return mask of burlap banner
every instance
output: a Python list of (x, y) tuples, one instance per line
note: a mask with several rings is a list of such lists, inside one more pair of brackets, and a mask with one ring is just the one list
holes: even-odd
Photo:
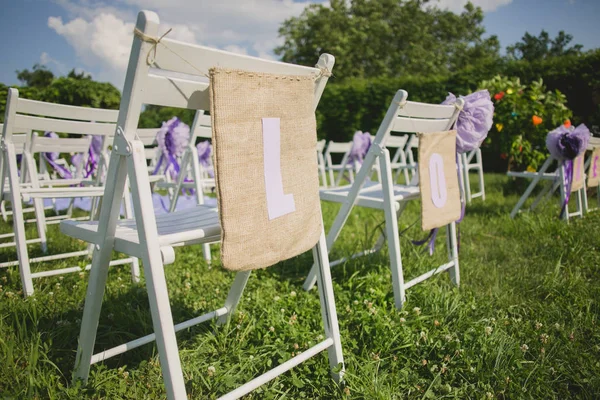
[(319, 196), (319, 185), (316, 154), (316, 122), (314, 110), (314, 98), (315, 78), (308, 76), (286, 76), (213, 68), (210, 72), (211, 113), (218, 203), (222, 231), (221, 246), (222, 263), (226, 269), (238, 271), (264, 268), (307, 251), (317, 243), (322, 230), (322, 220)]

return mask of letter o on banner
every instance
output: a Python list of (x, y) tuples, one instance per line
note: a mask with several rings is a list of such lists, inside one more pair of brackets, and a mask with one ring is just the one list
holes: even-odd
[(447, 187), (444, 169), (444, 164), (442, 156), (438, 153), (434, 153), (430, 155), (429, 164), (429, 173), (431, 189), (431, 198), (434, 205), (438, 208), (444, 207), (447, 201)]
[(456, 148), (456, 130), (426, 133), (419, 133), (419, 160), (418, 167), (421, 196), (421, 228), (425, 230), (441, 227), (459, 219), (461, 214), (460, 190), (458, 180)]

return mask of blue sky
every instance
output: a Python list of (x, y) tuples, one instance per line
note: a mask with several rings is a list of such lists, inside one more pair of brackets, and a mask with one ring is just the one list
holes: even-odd
[[(277, 28), (284, 19), (300, 13), (307, 3), (290, 0), (93, 0), (12, 0), (4, 2), (0, 19), (0, 33), (4, 39), (0, 45), (2, 60), (0, 64), (0, 82), (17, 85), (15, 70), (30, 68), (36, 63), (43, 63), (58, 75), (65, 74), (74, 67), (92, 73), (95, 79), (111, 82), (121, 88), (136, 10), (151, 9), (157, 11), (165, 27), (174, 27), (171, 37), (238, 52), (273, 58), (272, 50), (278, 43)], [(561, 29), (574, 36), (574, 43), (580, 43), (587, 49), (600, 47), (600, 0), (472, 0), (485, 10), (484, 24), (488, 34), (497, 34), (503, 47), (517, 42), (526, 31), (537, 35), (543, 28), (553, 36)], [(442, 7), (458, 11), (466, 0), (439, 0)]]

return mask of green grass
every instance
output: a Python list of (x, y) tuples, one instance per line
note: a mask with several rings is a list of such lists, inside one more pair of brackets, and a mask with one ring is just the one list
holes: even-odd
[[(362, 399), (497, 398), (501, 399), (600, 398), (600, 330), (598, 324), (600, 293), (600, 211), (566, 224), (558, 219), (557, 200), (511, 221), (508, 215), (518, 196), (503, 175), (486, 175), (488, 200), (474, 199), (461, 226), (461, 288), (455, 288), (445, 273), (410, 289), (403, 311), (394, 309), (386, 247), (381, 253), (348, 262), (332, 270), (347, 372), (345, 390), (337, 387), (330, 377), (326, 355), (321, 354), (249, 395), (255, 399)], [(150, 344), (92, 367), (88, 385), (72, 384), (71, 380), (88, 272), (34, 280), (36, 295), (23, 300), (18, 270), (14, 267), (0, 271), (0, 398), (161, 399), (165, 397), (156, 348)], [(304, 292), (301, 285), (311, 265), (311, 255), (307, 254), (252, 275), (238, 310), (229, 325), (220, 327), (211, 322), (177, 335), (189, 398), (216, 398), (317, 342), (322, 333), (317, 292)], [(202, 260), (199, 246), (176, 250), (177, 261), (166, 269), (175, 321), (181, 321), (222, 306), (233, 275), (216, 265), (209, 267)], [(115, 267), (110, 271), (95, 350), (106, 348), (152, 331), (145, 286), (131, 284), (127, 267)], [(445, 261), (444, 234), (440, 238), (433, 258), (408, 242), (426, 235), (418, 227), (419, 204), (414, 202), (400, 220), (401, 231), (417, 222), (400, 237), (407, 279)], [(333, 251), (332, 260), (374, 243), (384, 215), (367, 210), (355, 210)], [(49, 228), (50, 250), (81, 249), (82, 245), (59, 235), (56, 225)], [(324, 203), (325, 224), (330, 224), (338, 207)], [(13, 250), (5, 250), (0, 256), (3, 260), (15, 258)], [(55, 265), (69, 266), (82, 261), (73, 260)]]

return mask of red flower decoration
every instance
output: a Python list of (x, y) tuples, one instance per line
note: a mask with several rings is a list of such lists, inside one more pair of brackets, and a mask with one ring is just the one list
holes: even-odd
[(502, 159), (507, 159), (507, 154), (505, 153), (501, 153), (500, 156)]
[(564, 125), (566, 128), (570, 128), (571, 126), (572, 125), (570, 120), (568, 119), (564, 121)]
[(500, 92), (494, 95), (494, 99), (498, 101), (502, 99), (505, 95), (505, 92), (503, 91), (501, 92)]
[(532, 116), (532, 122), (534, 126), (540, 125), (543, 121), (542, 118), (536, 115)]

